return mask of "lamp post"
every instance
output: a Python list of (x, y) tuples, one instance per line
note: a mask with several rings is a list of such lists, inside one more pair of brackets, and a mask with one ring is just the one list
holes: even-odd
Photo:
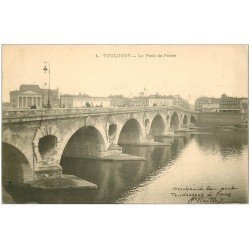
[(46, 108), (45, 107), (45, 101), (44, 98), (45, 100), (44, 96), (45, 98), (44, 92), (45, 86), (47, 86), (46, 80), (43, 84), (42, 95), (42, 109)]
[[(51, 109), (50, 98), (50, 64), (49, 63), (45, 61), (45, 63), (44, 61), (45, 65), (43, 69), (45, 74), (46, 74), (47, 70), (48, 71), (49, 77), (48, 81), (49, 85), (48, 88), (49, 86), (48, 91), (48, 110)], [(47, 66), (48, 64), (48, 68)]]

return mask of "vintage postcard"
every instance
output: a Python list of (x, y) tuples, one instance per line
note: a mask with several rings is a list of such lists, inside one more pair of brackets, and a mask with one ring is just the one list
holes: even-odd
[(7, 204), (45, 204), (211, 204), (248, 203), (248, 45), (2, 45), (2, 203)]

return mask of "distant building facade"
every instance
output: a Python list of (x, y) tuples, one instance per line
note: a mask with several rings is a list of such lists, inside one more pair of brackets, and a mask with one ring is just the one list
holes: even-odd
[(144, 96), (135, 97), (130, 99), (130, 106), (134, 106), (138, 107), (143, 106), (170, 106), (179, 107), (187, 109), (190, 109), (190, 107), (189, 103), (178, 95), (174, 96), (170, 95), (168, 96), (164, 96), (157, 94), (153, 95), (151, 95), (146, 97)]
[(42, 89), (37, 85), (22, 84), (21, 86), (20, 84), (19, 90), (10, 91), (10, 107), (19, 108), (31, 108), (31, 106), (34, 106), (38, 108), (46, 107), (48, 104), (48, 96), (50, 96), (50, 103), (52, 108), (55, 107), (59, 107), (59, 90), (58, 88), (54, 90)]
[(60, 107), (63, 108), (73, 108), (73, 107), (77, 108), (100, 107), (109, 107), (111, 106), (111, 102), (109, 97), (92, 97), (88, 95), (79, 93), (79, 95), (71, 95), (67, 94), (63, 95), (60, 96)]
[(208, 97), (201, 97), (197, 99), (195, 103), (195, 110), (201, 112), (219, 112), (220, 108), (220, 98)]
[(178, 95), (174, 95), (172, 98), (173, 101), (172, 106), (174, 107), (178, 107), (188, 109), (190, 109), (190, 105), (188, 101), (184, 99), (180, 96)]
[(10, 103), (8, 102), (2, 102), (2, 105), (3, 109), (8, 108), (10, 107)]
[(110, 105), (113, 107), (124, 107), (129, 106), (130, 102), (129, 98), (126, 98), (122, 95), (110, 95)]
[(220, 102), (220, 112), (226, 112), (243, 113), (247, 113), (248, 111), (248, 98), (243, 98), (245, 97), (239, 98), (226, 96), (224, 93), (221, 97)]
[(168, 97), (156, 95), (151, 95), (149, 96), (148, 97), (148, 105), (151, 106), (172, 106), (173, 103), (173, 99)]
[(142, 96), (140, 97), (136, 97), (130, 98), (130, 106), (135, 107), (142, 107), (149, 106), (149, 99), (146, 97)]
[(248, 111), (248, 98), (243, 98), (245, 97), (240, 98), (236, 97), (230, 97), (224, 94), (219, 98), (201, 97), (196, 100), (195, 105), (195, 110), (201, 112), (222, 112), (243, 113), (247, 113)]
[(156, 95), (152, 95), (148, 97), (149, 99), (149, 106), (171, 106), (183, 108), (188, 109), (190, 109), (190, 104), (185, 100), (178, 95), (174, 95), (173, 97), (172, 95), (166, 96)]

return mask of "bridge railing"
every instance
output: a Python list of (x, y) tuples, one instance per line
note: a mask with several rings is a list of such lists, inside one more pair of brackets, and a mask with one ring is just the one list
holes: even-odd
[(131, 112), (132, 111), (136, 112), (137, 111), (144, 111), (157, 110), (172, 109), (179, 108), (177, 109), (186, 111), (188, 110), (182, 108), (170, 106), (156, 106), (150, 107), (146, 106), (144, 107), (102, 107), (80, 108), (67, 108), (45, 109), (6, 109), (2, 111), (2, 118), (33, 117), (44, 117), (61, 115), (88, 114), (109, 113)]

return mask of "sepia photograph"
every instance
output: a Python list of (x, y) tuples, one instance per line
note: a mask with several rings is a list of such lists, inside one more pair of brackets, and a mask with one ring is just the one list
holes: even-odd
[(242, 44), (199, 45), (135, 44), (100, 45), (83, 44), (47, 45), (3, 44), (2, 49), (2, 204), (185, 204), (189, 205), (214, 204), (245, 204), (249, 202), (248, 183), (248, 74), (249, 46)]

